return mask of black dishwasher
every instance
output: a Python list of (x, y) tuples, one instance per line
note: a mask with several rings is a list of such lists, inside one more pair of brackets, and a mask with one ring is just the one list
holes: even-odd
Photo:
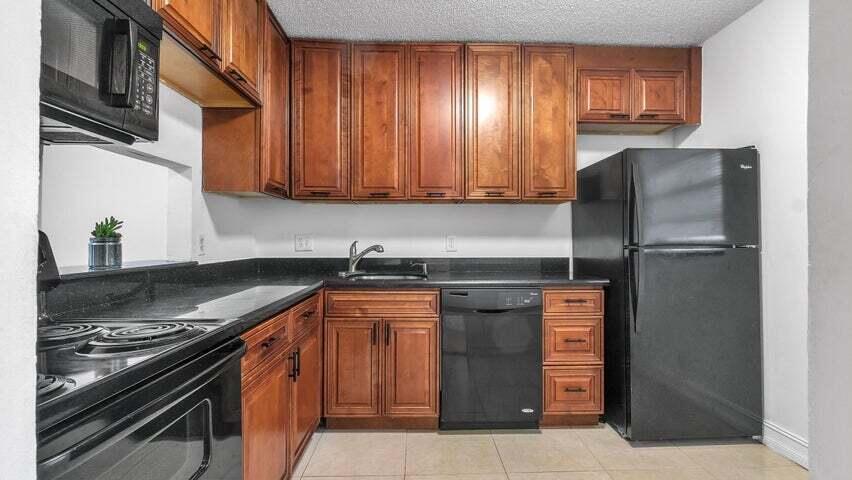
[(541, 291), (537, 289), (523, 289), (476, 288), (472, 289), (442, 289), (441, 345), (442, 349), (440, 429), (534, 428), (538, 426), (542, 401), (541, 389), (542, 365), (542, 312)]

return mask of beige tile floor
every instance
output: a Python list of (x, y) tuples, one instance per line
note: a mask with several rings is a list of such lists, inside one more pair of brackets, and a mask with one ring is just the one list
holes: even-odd
[(554, 429), (522, 431), (425, 432), (419, 431), (320, 431), (315, 434), (293, 474), (293, 479), (316, 480), (352, 479), (356, 477), (370, 477), (363, 480), (705, 480), (804, 480), (808, 478), (807, 471), (762, 445), (754, 443), (665, 443), (631, 444), (623, 440), (608, 426), (594, 428)]

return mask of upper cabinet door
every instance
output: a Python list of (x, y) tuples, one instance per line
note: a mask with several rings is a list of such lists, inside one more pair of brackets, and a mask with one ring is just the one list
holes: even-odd
[(179, 30), (181, 34), (205, 55), (212, 60), (220, 60), (219, 45), (219, 34), (220, 0), (153, 0), (152, 7), (168, 20), (173, 27)]
[(576, 198), (576, 176), (575, 147), (576, 125), (574, 118), (574, 72), (573, 51), (571, 47), (524, 46), (523, 79), (524, 130), (523, 168), (524, 174), (524, 199), (555, 199), (562, 200)]
[(350, 106), (349, 71), (349, 46), (345, 43), (294, 41), (292, 51), (293, 98), (292, 103), (292, 149), (293, 197), (302, 199), (349, 198), (349, 110)]
[(289, 75), (290, 65), (288, 43), (270, 13), (268, 13), (264, 33), (264, 67), (265, 65), (262, 116), (262, 126), (261, 175), (260, 186), (263, 191), (272, 195), (287, 197), (289, 188)]
[(352, 176), (352, 198), (357, 199), (398, 199), (406, 197), (405, 116), (405, 47), (401, 44), (388, 44), (380, 45), (356, 44), (353, 49), (352, 86), (353, 111)]
[(651, 70), (634, 70), (634, 119), (640, 121), (671, 123), (685, 122), (686, 118), (685, 110), (686, 102), (686, 72), (682, 70), (671, 71)]
[(408, 86), (409, 170), (409, 197), (420, 199), (461, 199), (463, 195), (464, 173), (463, 142), (463, 47), (460, 43), (440, 45), (410, 45), (409, 50)]
[(631, 121), (631, 93), (630, 70), (579, 70), (580, 92), (579, 121)]
[(224, 45), (223, 49), (225, 61), (224, 66), (226, 73), (236, 80), (238, 84), (249, 93), (257, 97), (258, 88), (260, 83), (261, 62), (260, 47), (260, 33), (263, 27), (262, 21), (264, 2), (258, 0), (223, 0), (226, 4), (225, 13)]
[(520, 84), (521, 79), (520, 64), (520, 46), (508, 44), (495, 45), (469, 44), (466, 50), (466, 88), (467, 116), (466, 133), (467, 143), (466, 162), (467, 180), (466, 197), (472, 199), (495, 198), (520, 199), (520, 141), (521, 119)]

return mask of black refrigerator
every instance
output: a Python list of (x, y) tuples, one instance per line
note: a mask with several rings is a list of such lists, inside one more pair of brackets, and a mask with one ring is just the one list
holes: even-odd
[(745, 437), (761, 435), (763, 410), (760, 284), (759, 156), (755, 148), (735, 149), (629, 149), (578, 171), (578, 200), (571, 206), (575, 274), (607, 277), (612, 281), (606, 297), (605, 335), (605, 420), (631, 441)]

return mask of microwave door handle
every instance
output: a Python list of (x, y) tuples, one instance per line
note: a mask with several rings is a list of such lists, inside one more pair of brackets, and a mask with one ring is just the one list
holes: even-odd
[[(138, 38), (137, 26), (129, 19), (116, 19), (111, 21), (111, 33), (106, 54), (109, 55), (107, 74), (108, 78), (106, 83), (109, 89), (107, 97), (109, 105), (121, 108), (133, 108), (134, 75), (136, 56), (136, 45)], [(124, 53), (123, 58), (117, 57), (120, 52), (116, 47), (124, 45)], [(124, 85), (123, 91), (116, 91), (121, 81)], [(120, 37), (124, 37), (122, 42), (118, 41)], [(124, 69), (118, 67), (122, 65), (122, 61)]]

